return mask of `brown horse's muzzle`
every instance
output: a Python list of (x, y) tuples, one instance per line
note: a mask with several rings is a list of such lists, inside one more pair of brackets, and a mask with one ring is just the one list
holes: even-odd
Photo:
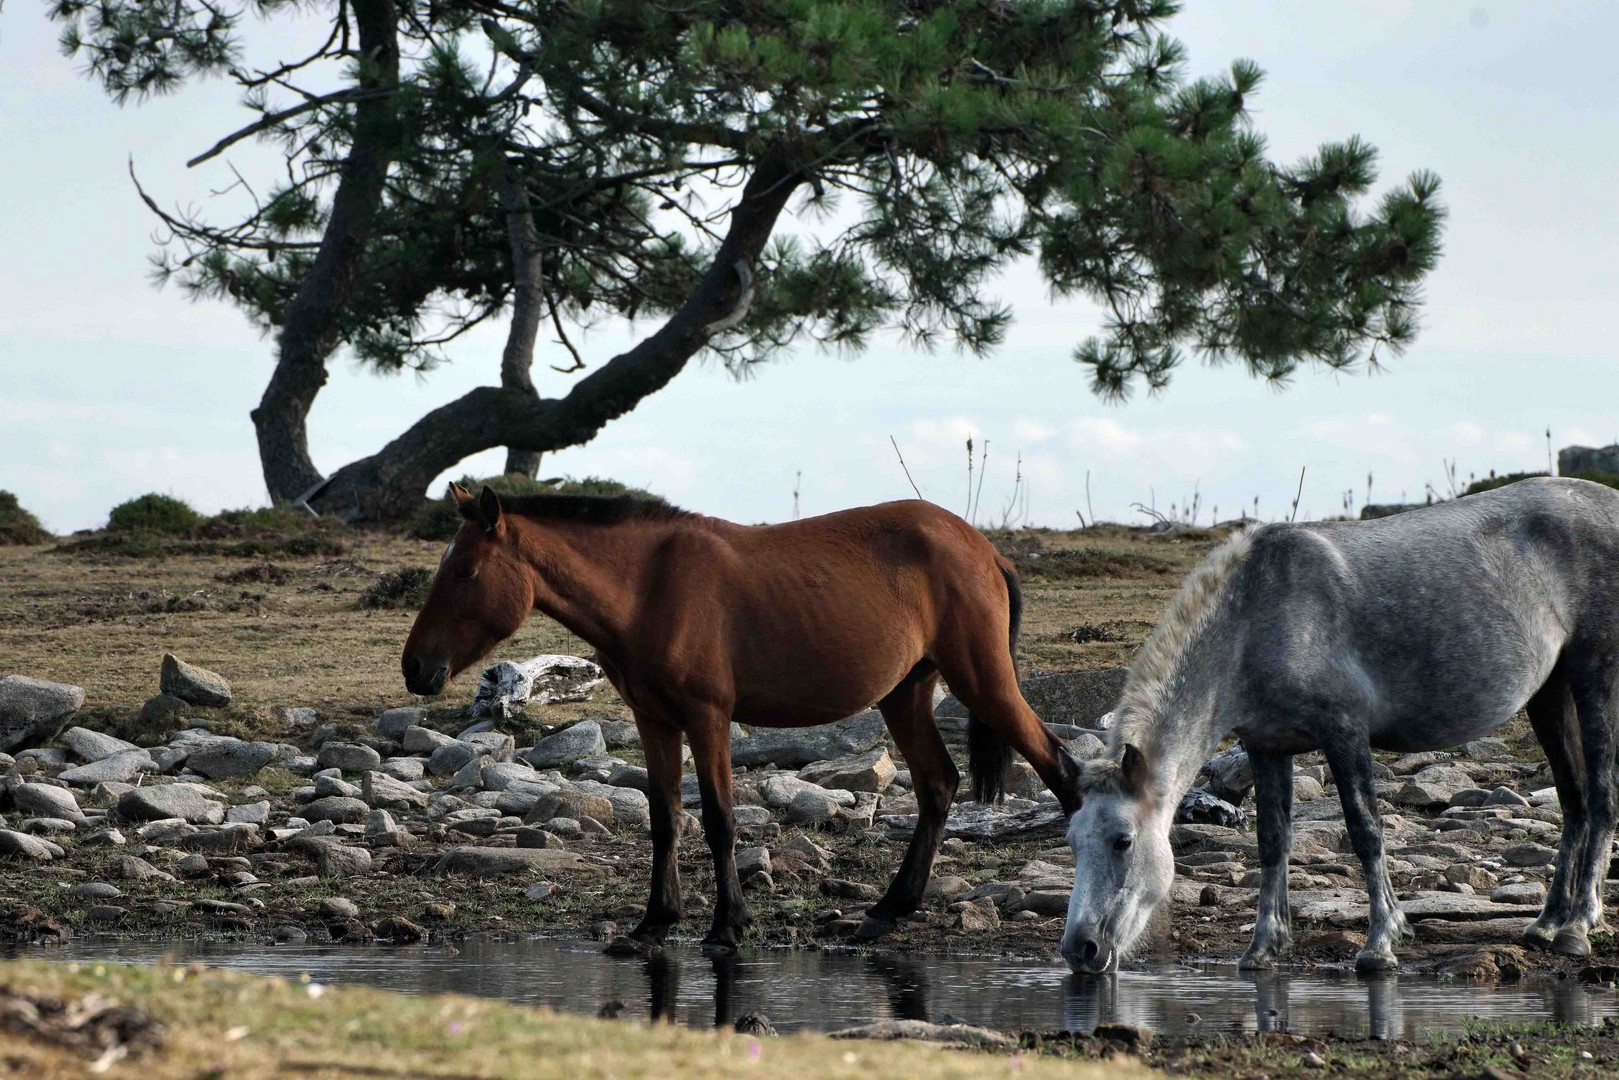
[(407, 651), (402, 658), (402, 670), (407, 688), (411, 693), (421, 696), (435, 696), (441, 693), (449, 679), (450, 671), (448, 663), (441, 660), (428, 660)]

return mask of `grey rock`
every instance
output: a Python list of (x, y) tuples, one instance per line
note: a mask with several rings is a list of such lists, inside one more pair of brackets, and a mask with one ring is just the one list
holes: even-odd
[(401, 740), (402, 748), (408, 753), (429, 755), (442, 746), (456, 742), (451, 736), (423, 726), (416, 725), (407, 728)]
[(62, 848), (50, 841), (22, 832), (0, 829), (0, 858), (27, 859), (39, 861), (50, 861), (66, 854)]
[(314, 800), (304, 806), (301, 811), (302, 816), (311, 822), (329, 821), (338, 824), (363, 822), (371, 807), (359, 799), (340, 796), (329, 796)]
[(144, 859), (133, 855), (124, 855), (119, 858), (117, 876), (125, 880), (140, 882), (151, 881), (175, 881), (174, 875), (159, 869)]
[(469, 716), (508, 718), (522, 711), (527, 703), (545, 704), (585, 700), (590, 691), (604, 682), (604, 671), (592, 661), (574, 656), (547, 654), (519, 663), (504, 661), (494, 664), (484, 672), (476, 689)]
[(604, 796), (591, 794), (570, 789), (563, 789), (540, 797), (525, 816), (525, 823), (542, 825), (560, 816), (573, 819), (588, 816), (602, 822), (612, 822), (617, 819), (612, 802)]
[(773, 764), (783, 768), (799, 768), (812, 762), (834, 759), (869, 750), (883, 739), (886, 727), (879, 712), (869, 709), (853, 717), (834, 723), (809, 728), (787, 729), (759, 729), (747, 738), (732, 738), (732, 765), (746, 767)]
[(1541, 882), (1521, 882), (1498, 886), (1489, 893), (1489, 899), (1496, 903), (1540, 906), (1546, 901), (1546, 888)]
[(772, 869), (772, 864), (769, 850), (763, 846), (739, 849), (735, 855), (737, 874), (743, 879), (756, 872), (770, 873)]
[(452, 741), (438, 747), (429, 756), (426, 767), (427, 773), (434, 776), (447, 776), (452, 775), (477, 758), (486, 757), (487, 753), (480, 748), (460, 741)]
[(582, 822), (587, 820), (592, 821), (596, 820), (585, 815), (580, 818), (560, 817), (552, 818), (543, 823), (543, 827), (541, 831), (562, 840), (582, 840), (587, 834)]
[(809, 792), (831, 800), (835, 806), (854, 806), (854, 793), (827, 789), (794, 775), (782, 773), (769, 776), (759, 785), (760, 794), (766, 805), (779, 809), (787, 808), (800, 793)]
[(121, 797), (116, 805), (117, 814), (126, 821), (146, 822), (177, 818), (191, 824), (217, 824), (223, 821), (225, 809), (219, 800), (220, 796), (212, 789), (199, 784), (174, 783), (141, 786), (130, 791)]
[(531, 884), (526, 891), (525, 895), (528, 900), (543, 900), (556, 891), (558, 887), (555, 883), (543, 881)]
[(18, 810), (25, 814), (43, 817), (59, 818), (74, 821), (82, 820), (83, 816), (73, 792), (65, 788), (43, 783), (21, 783), (12, 788), (12, 798)]
[(1243, 827), (1247, 817), (1243, 810), (1201, 788), (1191, 788), (1183, 798), (1175, 818), (1176, 822), (1210, 824), (1236, 828)]
[(426, 759), (412, 757), (394, 757), (383, 761), (378, 771), (402, 782), (421, 781), (425, 775)]
[(395, 807), (416, 808), (425, 807), (429, 798), (426, 794), (395, 778), (382, 771), (373, 771), (365, 774), (360, 785), (361, 798), (371, 807)]
[(65, 770), (56, 777), (63, 782), (77, 786), (93, 787), (105, 783), (129, 783), (144, 773), (159, 771), (148, 750), (136, 748), (105, 757), (88, 764)]
[(496, 848), (465, 846), (451, 848), (443, 854), (432, 870), (439, 874), (456, 874), (484, 878), (535, 871), (545, 874), (571, 872), (601, 875), (609, 872), (606, 867), (587, 862), (577, 854), (560, 848)]
[(244, 822), (223, 824), (216, 828), (199, 829), (194, 833), (179, 840), (179, 846), (187, 851), (228, 852), (251, 850), (260, 846), (261, 842), (258, 826)]
[(318, 876), (325, 878), (350, 878), (370, 873), (372, 866), (372, 856), (366, 848), (333, 842), (320, 844), (316, 854), (316, 867)]
[(178, 771), (195, 747), (188, 744), (174, 745), (150, 748), (147, 752), (154, 764), (155, 770), (160, 773), (171, 774)]
[(170, 653), (164, 655), (160, 675), (160, 689), (162, 693), (172, 695), (192, 705), (202, 707), (220, 707), (230, 704), (232, 697), (230, 685), (223, 677), (207, 669), (187, 664)]
[(1530, 801), (1520, 794), (1510, 788), (1502, 786), (1492, 790), (1481, 805), (1486, 807), (1499, 806), (1513, 807), (1517, 806), (1526, 807), (1530, 805)]
[(216, 780), (252, 776), (276, 759), (279, 754), (279, 745), (268, 742), (253, 742), (227, 737), (213, 737), (192, 751), (186, 762), (187, 768), (210, 779)]
[(20, 824), (21, 831), (39, 835), (64, 835), (76, 831), (77, 826), (73, 821), (62, 818), (48, 817), (25, 818)]
[(101, 900), (119, 899), (123, 897), (123, 892), (115, 886), (106, 882), (84, 882), (72, 888), (69, 893), (76, 899)]
[(21, 748), (36, 747), (53, 739), (85, 701), (84, 689), (71, 685), (54, 683), (18, 675), (0, 676), (0, 751), (15, 751)]
[(1476, 762), (1513, 762), (1516, 756), (1504, 740), (1493, 737), (1484, 737), (1464, 744), (1463, 750), (1467, 757)]
[(317, 907), (317, 914), (324, 919), (351, 919), (358, 918), (360, 914), (360, 908), (352, 901), (343, 897), (329, 897), (321, 900)]
[(1253, 786), (1253, 775), (1251, 763), (1245, 749), (1238, 744), (1207, 759), (1198, 774), (1198, 785), (1215, 798), (1239, 807), (1247, 797)]
[(317, 757), (317, 767), (322, 769), (337, 768), (346, 773), (364, 772), (378, 769), (382, 763), (381, 755), (372, 747), (360, 744), (328, 743), (321, 747)]
[(639, 732), (634, 722), (612, 720), (599, 721), (607, 748), (611, 750), (640, 746)]
[(106, 827), (92, 832), (83, 838), (82, 843), (87, 846), (123, 846), (127, 840), (117, 828)]
[(1554, 849), (1534, 843), (1521, 843), (1508, 848), (1500, 856), (1505, 865), (1515, 867), (1538, 867), (1547, 865), (1555, 860), (1557, 853)]
[(474, 725), (458, 736), (458, 740), (479, 749), (500, 762), (509, 761), (515, 748), (514, 740), (512, 736), (503, 732), (492, 730), (474, 730), (482, 725)]
[(1105, 748), (1105, 742), (1094, 733), (1083, 731), (1073, 737), (1064, 741), (1065, 745), (1072, 756), (1079, 761), (1089, 760), (1101, 756)]
[(1396, 804), (1420, 808), (1447, 806), (1452, 796), (1459, 791), (1474, 787), (1472, 779), (1465, 771), (1452, 765), (1434, 764), (1422, 769), (1411, 777), (1395, 794), (1393, 800)]
[(650, 806), (648, 797), (645, 793), (632, 788), (613, 786), (593, 781), (581, 780), (572, 785), (573, 790), (607, 799), (614, 809), (612, 820), (619, 823), (635, 825), (644, 828), (650, 828)]
[(606, 783), (612, 786), (632, 788), (644, 792), (649, 790), (650, 782), (647, 770), (643, 767), (626, 764), (615, 766), (608, 776)]
[(767, 825), (771, 823), (773, 819), (769, 809), (761, 806), (738, 805), (733, 807), (734, 818), (737, 825), (750, 827)]
[(426, 715), (426, 709), (418, 706), (406, 706), (387, 710), (378, 717), (374, 726), (379, 735), (397, 741), (401, 741), (407, 729), (421, 724)]
[(830, 760), (811, 763), (799, 770), (799, 777), (824, 788), (858, 792), (880, 792), (888, 786), (897, 771), (886, 746), (879, 746), (866, 751)]
[(66, 729), (57, 736), (57, 740), (82, 762), (92, 763), (119, 753), (138, 749), (134, 744), (107, 734), (76, 726)]
[(793, 824), (816, 825), (824, 823), (836, 816), (839, 806), (825, 789), (811, 787), (800, 791), (796, 794), (786, 808), (786, 822)]
[(491, 791), (504, 791), (514, 782), (537, 782), (540, 776), (530, 766), (517, 762), (492, 762), (482, 766), (479, 781), (482, 788)]
[(361, 788), (344, 780), (337, 776), (323, 775), (316, 776), (314, 787), (314, 797), (318, 798), (330, 796), (339, 796), (351, 798), (360, 798), (362, 794)]
[(537, 768), (552, 768), (562, 766), (578, 759), (606, 752), (606, 744), (599, 723), (593, 720), (582, 721), (537, 742), (527, 755), (528, 763)]
[(268, 824), (272, 804), (266, 799), (261, 801), (233, 806), (226, 809), (225, 822), (229, 824), (244, 823), (262, 827)]

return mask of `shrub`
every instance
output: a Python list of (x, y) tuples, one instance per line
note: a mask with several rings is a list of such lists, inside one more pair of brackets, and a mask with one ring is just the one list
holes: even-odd
[(36, 545), (46, 543), (54, 539), (31, 512), (21, 507), (16, 496), (8, 491), (0, 490), (0, 545)]
[[(570, 477), (547, 480), (533, 480), (521, 475), (512, 474), (479, 479), (467, 476), (458, 481), (461, 486), (477, 495), (486, 484), (502, 494), (522, 495), (533, 494), (552, 494), (610, 496), (628, 493), (647, 494), (616, 481), (598, 477), (588, 477), (578, 481)], [(411, 537), (424, 540), (447, 541), (453, 538), (461, 523), (454, 501), (447, 492), (443, 497), (426, 502), (409, 523), (406, 531)]]
[(433, 572), (421, 567), (408, 567), (395, 571), (385, 572), (361, 594), (360, 605), (365, 608), (389, 609), (402, 608), (419, 608), (428, 595), (433, 579)]
[(201, 516), (182, 500), (156, 493), (150, 493), (117, 505), (110, 511), (107, 529), (112, 532), (134, 532), (141, 531), (172, 535), (182, 534), (202, 520)]

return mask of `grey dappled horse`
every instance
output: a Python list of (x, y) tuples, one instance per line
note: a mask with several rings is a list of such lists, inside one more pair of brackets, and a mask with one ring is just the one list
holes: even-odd
[(1255, 928), (1242, 967), (1268, 968), (1290, 945), (1287, 869), (1292, 837), (1292, 757), (1304, 751), (1323, 750), (1340, 792), (1349, 838), (1365, 870), (1371, 925), (1356, 968), (1374, 971), (1397, 967), (1394, 944), (1408, 929), (1388, 879), (1372, 777), (1371, 748), (1405, 752), (1448, 747), (1482, 736), (1525, 708), (1548, 759), (1564, 815), (1560, 848), (1543, 911), (1524, 931), (1525, 942), (1575, 956), (1589, 953), (1588, 932), (1603, 925), (1601, 894), (1615, 823), (1614, 712), (1619, 646), (1619, 492), (1586, 481), (1540, 478), (1375, 521), (1266, 525), (1235, 535), (1191, 573), (1131, 667), (1105, 755), (1081, 768), (1082, 805), (1068, 825), (1077, 870), (1061, 951), (1079, 973), (1107, 970), (1129, 949), (1169, 890), (1175, 870), (1168, 835), (1176, 805), (1221, 739), (1234, 732), (1252, 756), (1262, 875)]

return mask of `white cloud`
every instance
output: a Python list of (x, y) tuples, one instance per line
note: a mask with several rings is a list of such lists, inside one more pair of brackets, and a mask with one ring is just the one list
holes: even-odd
[(1012, 433), (1014, 438), (1023, 444), (1037, 443), (1046, 441), (1056, 436), (1056, 431), (1049, 426), (1027, 417), (1019, 417), (1013, 422)]
[(1098, 448), (1109, 453), (1120, 454), (1135, 449), (1141, 442), (1143, 438), (1114, 419), (1104, 418), (1086, 418), (1074, 421), (1070, 426), (1068, 440), (1075, 448), (1092, 452)]

